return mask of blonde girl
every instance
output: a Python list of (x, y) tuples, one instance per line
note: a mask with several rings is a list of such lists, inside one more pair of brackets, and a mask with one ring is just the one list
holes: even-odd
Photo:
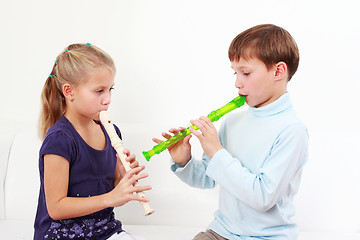
[[(108, 109), (114, 84), (115, 66), (113, 61), (109, 55), (94, 45), (88, 44), (72, 44), (59, 54), (51, 72), (45, 83), (41, 96), (42, 110), (40, 117), (40, 135), (43, 140), (39, 155), (40, 188), (37, 212), (34, 226), (35, 230), (34, 239), (106, 239), (135, 239), (123, 231), (121, 222), (114, 217), (113, 208), (121, 206), (130, 201), (150, 201), (132, 193), (151, 189), (150, 185), (133, 187), (134, 182), (148, 176), (140, 172), (145, 168), (136, 161), (135, 156), (125, 149), (127, 159), (131, 164), (132, 169), (126, 173), (114, 150), (111, 146), (109, 137), (99, 119), (99, 112)], [(115, 126), (117, 133), (121, 139), (120, 130)]]

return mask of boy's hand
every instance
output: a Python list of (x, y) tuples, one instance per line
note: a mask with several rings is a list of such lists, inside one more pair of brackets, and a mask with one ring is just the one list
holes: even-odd
[(222, 149), (222, 146), (219, 139), (217, 131), (214, 125), (208, 117), (201, 116), (200, 119), (190, 121), (191, 123), (192, 124), (199, 128), (200, 132), (192, 128), (188, 128), (199, 140), (205, 154), (212, 158), (215, 153), (221, 149)]
[[(179, 164), (180, 168), (186, 165), (191, 158), (191, 146), (189, 142), (191, 135), (188, 135), (183, 139), (174, 144), (169, 147), (168, 148), (170, 154), (175, 163)], [(174, 135), (178, 134), (181, 131), (185, 129), (186, 128), (181, 127), (177, 129), (175, 128), (170, 129), (169, 132)], [(172, 137), (170, 134), (163, 132), (162, 135), (164, 138), (168, 139)], [(156, 143), (158, 144), (162, 142), (164, 142), (163, 141), (156, 138), (151, 139)]]

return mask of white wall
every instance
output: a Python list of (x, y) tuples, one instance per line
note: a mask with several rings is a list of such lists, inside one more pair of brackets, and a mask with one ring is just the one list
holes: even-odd
[(206, 114), (213, 109), (219, 107), (235, 96), (234, 79), (227, 56), (227, 49), (232, 39), (240, 32), (254, 25), (262, 23), (273, 23), (284, 27), (295, 37), (301, 52), (301, 60), (299, 69), (289, 87), (295, 105), (299, 113), (310, 129), (359, 129), (360, 116), (356, 113), (360, 84), (358, 80), (360, 47), (359, 43), (360, 27), (356, 1), (297, 1), (293, 0), (269, 1), (210, 1), (206, 0), (162, 1), (131, 0), (95, 1), (90, 0), (76, 1), (52, 1), (47, 0), (29, 1), (21, 0), (7, 1), (1, 0), (0, 28), (1, 32), (1, 99), (2, 107), (1, 122), (36, 122), (39, 110), (39, 97), (43, 84), (51, 69), (54, 59), (68, 44), (76, 42), (90, 42), (106, 50), (115, 60), (118, 70), (116, 78), (116, 89), (112, 103), (113, 118), (120, 122), (131, 122), (154, 130), (154, 135), (169, 127), (188, 124), (188, 120)]
[[(147, 165), (150, 172), (156, 167), (165, 171), (161, 179), (154, 175), (151, 180), (155, 185), (170, 176), (165, 154), (147, 164), (140, 151), (150, 149), (153, 145), (151, 138), (172, 127), (189, 125), (189, 120), (204, 115), (226, 103), (236, 96), (233, 73), (226, 53), (231, 41), (237, 34), (254, 25), (265, 23), (277, 24), (288, 30), (296, 40), (300, 49), (301, 59), (299, 68), (288, 87), (297, 111), (308, 127), (310, 132), (339, 131), (360, 131), (360, 117), (358, 106), (360, 57), (360, 21), (357, 2), (349, 0), (337, 1), (286, 0), (270, 1), (265, 0), (237, 1), (184, 0), (180, 1), (159, 0), (97, 1), (92, 0), (62, 1), (44, 0), (32, 1), (18, 0), (0, 1), (0, 52), (1, 112), (0, 124), (25, 125), (35, 127), (40, 109), (40, 92), (56, 57), (68, 44), (76, 42), (89, 42), (102, 48), (114, 58), (117, 66), (116, 84), (111, 111), (112, 118), (122, 130), (125, 138), (138, 156), (139, 161)], [(140, 147), (132, 134), (132, 128), (143, 132)], [(199, 146), (194, 142), (196, 154), (200, 154)]]

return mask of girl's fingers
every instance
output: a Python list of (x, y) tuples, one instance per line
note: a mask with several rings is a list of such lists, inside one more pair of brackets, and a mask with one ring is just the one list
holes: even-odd
[(128, 149), (124, 149), (123, 152), (126, 156), (129, 156), (130, 155), (130, 151)]
[(133, 161), (130, 165), (131, 168), (134, 168), (140, 166), (138, 161)]
[(136, 201), (143, 202), (148, 202), (151, 200), (149, 198), (145, 197), (145, 198), (138, 195), (133, 195), (133, 199), (131, 199)]
[(127, 156), (126, 161), (130, 162), (130, 163), (135, 161), (136, 157), (135, 154), (131, 154)]
[(132, 170), (127, 171), (124, 177), (124, 178), (129, 179), (134, 176), (135, 176), (145, 168), (145, 166), (139, 166), (137, 167), (130, 169)]
[(139, 186), (139, 185), (132, 188), (133, 192), (137, 193), (147, 191), (152, 189), (153, 188), (149, 185), (145, 186)]
[(132, 176), (129, 180), (131, 184), (133, 184), (138, 181), (138, 180), (143, 179), (149, 176), (148, 175), (147, 173), (140, 173), (142, 174), (137, 174)]

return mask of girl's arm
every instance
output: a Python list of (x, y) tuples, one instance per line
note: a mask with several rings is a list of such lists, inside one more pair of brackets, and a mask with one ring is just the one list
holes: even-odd
[(147, 174), (137, 174), (145, 168), (143, 166), (132, 169), (125, 174), (113, 190), (105, 194), (91, 197), (67, 197), (69, 177), (69, 162), (64, 158), (60, 156), (51, 154), (44, 155), (44, 184), (46, 203), (49, 215), (52, 219), (57, 220), (65, 219), (83, 216), (99, 211), (108, 207), (118, 207), (132, 200), (141, 201), (149, 201), (133, 194), (135, 192), (150, 190), (151, 186), (142, 186), (134, 187), (133, 184), (138, 180), (147, 177)]

